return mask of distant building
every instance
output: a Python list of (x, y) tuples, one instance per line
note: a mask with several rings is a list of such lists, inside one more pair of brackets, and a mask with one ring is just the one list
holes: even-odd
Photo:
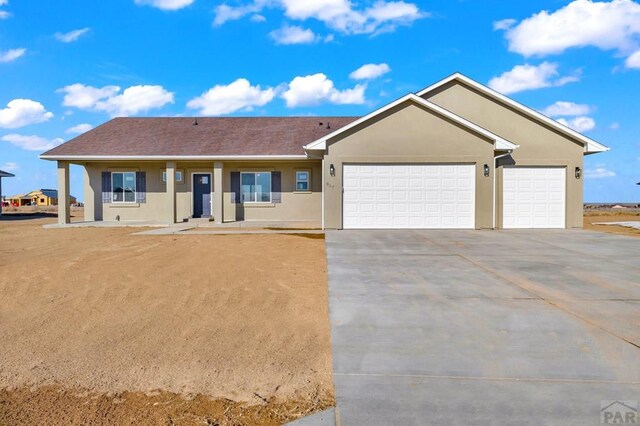
[(2, 178), (5, 177), (13, 177), (15, 176), (11, 173), (0, 170), (0, 201), (1, 199), (0, 206), (0, 217), (2, 214), (2, 206), (4, 205), (5, 201), (3, 197), (2, 196)]
[[(37, 189), (26, 194), (16, 195), (9, 198), (9, 201), (12, 206), (53, 206), (58, 204), (58, 194), (57, 190), (51, 189)], [(77, 199), (70, 195), (70, 204), (77, 204)]]

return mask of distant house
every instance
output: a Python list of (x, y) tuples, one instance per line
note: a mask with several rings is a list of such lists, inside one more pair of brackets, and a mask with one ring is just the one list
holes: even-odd
[[(54, 189), (38, 189), (25, 194), (17, 195), (10, 197), (9, 200), (10, 204), (17, 207), (20, 206), (54, 206), (58, 204), (58, 191)], [(70, 195), (70, 204), (77, 204), (77, 199)]]

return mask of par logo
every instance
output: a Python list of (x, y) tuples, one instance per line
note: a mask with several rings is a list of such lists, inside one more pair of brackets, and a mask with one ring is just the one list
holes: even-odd
[(638, 401), (621, 401), (618, 400), (614, 401), (601, 401), (601, 424), (640, 424), (640, 418), (638, 414)]

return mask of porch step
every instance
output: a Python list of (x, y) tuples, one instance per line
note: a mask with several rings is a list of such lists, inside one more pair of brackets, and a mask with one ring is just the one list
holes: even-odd
[(187, 221), (188, 223), (193, 224), (202, 224), (211, 222), (215, 219), (211, 218), (188, 218)]

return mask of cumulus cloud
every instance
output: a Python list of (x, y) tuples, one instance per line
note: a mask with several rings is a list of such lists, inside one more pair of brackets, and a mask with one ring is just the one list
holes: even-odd
[(365, 101), (364, 93), (367, 85), (356, 85), (353, 89), (340, 90), (336, 89), (335, 84), (322, 73), (312, 75), (295, 77), (288, 85), (288, 89), (282, 94), (282, 98), (286, 101), (286, 105), (291, 108), (294, 107), (315, 105), (326, 102), (336, 104), (363, 104)]
[(584, 175), (585, 173), (585, 178), (590, 179), (599, 179), (604, 178), (615, 177), (616, 175), (614, 171), (609, 170), (604, 166), (599, 166), (593, 169), (586, 169)]
[(604, 50), (612, 50), (622, 55), (626, 56), (638, 48), (638, 40), (640, 36), (640, 4), (630, 0), (596, 1), (586, 0), (575, 0), (564, 7), (553, 12), (542, 11), (516, 24), (512, 23), (504, 28), (510, 51), (527, 56), (542, 56), (561, 53), (568, 49), (591, 46)]
[(584, 104), (579, 104), (571, 102), (563, 101), (559, 101), (545, 108), (542, 113), (550, 117), (574, 116), (585, 115), (591, 113), (591, 106)]
[(626, 68), (640, 69), (640, 49), (632, 54), (626, 59), (625, 64)]
[(595, 121), (593, 118), (585, 116), (579, 116), (574, 118), (570, 119), (561, 118), (557, 119), (558, 122), (570, 128), (579, 132), (585, 132), (593, 129), (596, 125)]
[(12, 144), (25, 150), (34, 151), (45, 151), (53, 148), (64, 142), (62, 138), (48, 139), (33, 135), (30, 136), (17, 134), (10, 134), (2, 137), (1, 140)]
[(263, 106), (272, 101), (275, 96), (275, 89), (271, 88), (267, 88), (263, 90), (260, 86), (252, 86), (248, 80), (240, 78), (228, 85), (217, 85), (207, 91), (200, 96), (188, 101), (187, 108), (198, 110), (201, 115), (219, 115), (228, 114), (240, 110), (249, 111), (256, 107)]
[(14, 162), (5, 162), (4, 164), (0, 166), (0, 170), (2, 170), (10, 172), (18, 170), (20, 168), (18, 164)]
[(73, 134), (81, 134), (93, 129), (93, 126), (87, 123), (82, 123), (84, 124), (79, 124), (70, 128), (66, 130), (66, 133)]
[(493, 24), (493, 29), (497, 31), (498, 30), (506, 30), (514, 26), (517, 22), (517, 20), (513, 19), (502, 19), (504, 20), (495, 21)]
[(135, 4), (142, 5), (147, 5), (163, 10), (167, 10), (171, 11), (180, 9), (188, 6), (192, 4), (195, 0), (135, 0)]
[(18, 48), (16, 49), (12, 49), (5, 51), (0, 52), (0, 63), (6, 63), (11, 62), (21, 57), (26, 53), (27, 49), (25, 48)]
[(53, 113), (47, 111), (41, 103), (27, 99), (14, 99), (8, 103), (6, 108), (0, 110), (0, 128), (8, 128), (12, 129), (26, 126), (27, 125), (41, 123), (47, 121), (53, 117)]
[(2, 20), (7, 19), (11, 17), (11, 14), (9, 12), (2, 10), (0, 10), (0, 20)]
[(571, 82), (579, 81), (579, 77), (577, 74), (566, 76), (559, 76), (558, 67), (557, 63), (544, 62), (537, 66), (528, 64), (515, 66), (512, 70), (508, 71), (497, 77), (492, 78), (489, 82), (489, 87), (503, 94), (510, 94), (523, 91), (547, 87), (555, 87), (564, 85)]
[(312, 30), (303, 28), (298, 26), (293, 26), (285, 25), (285, 26), (277, 30), (271, 32), (270, 35), (277, 44), (285, 45), (302, 44), (308, 44), (316, 42), (318, 39)]
[(81, 37), (89, 32), (90, 28), (86, 27), (85, 28), (74, 30), (66, 33), (62, 33), (58, 32), (53, 36), (58, 40), (65, 43), (69, 43), (77, 41)]
[(159, 108), (174, 102), (174, 94), (157, 85), (141, 85), (129, 87), (120, 94), (121, 88), (117, 86), (106, 86), (102, 88), (98, 88), (77, 83), (63, 88), (57, 91), (65, 94), (63, 104), (65, 106), (109, 113), (112, 117), (119, 116), (129, 116)]
[(351, 1), (347, 0), (257, 0), (251, 3), (239, 6), (220, 5), (216, 9), (216, 16), (214, 20), (214, 25), (221, 25), (226, 22), (259, 12), (266, 7), (275, 7), (283, 9), (285, 16), (291, 19), (303, 21), (309, 19), (314, 19), (320, 21), (333, 30), (346, 34), (368, 34), (393, 31), (399, 26), (410, 25), (417, 20), (428, 16), (429, 14), (420, 10), (416, 4), (399, 1), (392, 1), (378, 0), (368, 7), (360, 10), (355, 9)]
[(391, 69), (385, 62), (380, 64), (367, 64), (362, 66), (353, 72), (348, 76), (352, 79), (359, 80), (368, 80), (375, 79), (391, 71)]

